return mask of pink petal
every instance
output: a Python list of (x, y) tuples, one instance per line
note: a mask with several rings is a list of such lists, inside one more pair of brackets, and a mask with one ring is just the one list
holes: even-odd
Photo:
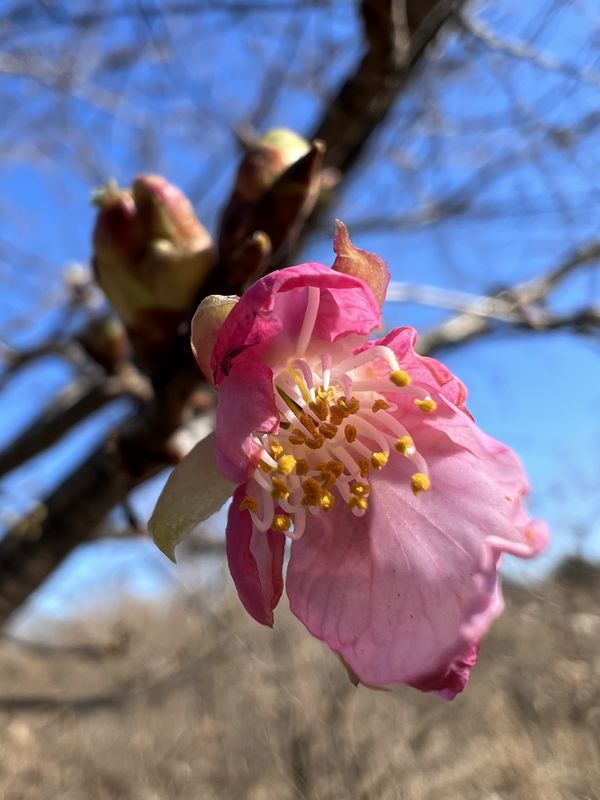
[(273, 376), (272, 371), (260, 361), (256, 361), (243, 355), (237, 359), (228, 375), (222, 379), (219, 389), (216, 424), (216, 454), (219, 467), (225, 476), (231, 481), (238, 484), (244, 482), (255, 469), (260, 458), (262, 448), (252, 436), (253, 432), (271, 433), (277, 431), (279, 424), (279, 416), (276, 409), (272, 382)]
[[(475, 454), (455, 443), (445, 433), (425, 425), (414, 433), (415, 444), (427, 460), (433, 487), (415, 498), (410, 489), (410, 460), (393, 457), (384, 471), (373, 476), (369, 509), (363, 518), (355, 517), (340, 504), (328, 515), (317, 515), (300, 540), (294, 543), (287, 578), (287, 589), (292, 610), (315, 636), (327, 642), (367, 686), (389, 686), (402, 682), (451, 696), (464, 686), (479, 639), (501, 610), (496, 571), (499, 551), (523, 542), (527, 519), (521, 501), (525, 485), (521, 467), (511, 452), (494, 442), (492, 458), (488, 447)], [(519, 496), (507, 501), (504, 491), (520, 491)], [(473, 423), (459, 411), (456, 416), (473, 428)]]
[(229, 510), (226, 534), (226, 550), (229, 569), (235, 584), (240, 600), (250, 615), (258, 622), (272, 627), (274, 620), (273, 611), (281, 596), (283, 588), (282, 568), (285, 544), (285, 536), (274, 531), (258, 532), (253, 527), (250, 514), (246, 510), (241, 511), (239, 507), (246, 494), (246, 486), (242, 485), (236, 490)]
[[(412, 426), (411, 432), (417, 448), (425, 457), (430, 467), (436, 460), (450, 458), (457, 464), (456, 470), (461, 472), (461, 481), (468, 477), (468, 494), (462, 499), (466, 506), (487, 505), (491, 520), (485, 532), (487, 544), (499, 552), (504, 552), (523, 558), (534, 557), (547, 546), (549, 536), (546, 524), (539, 520), (531, 520), (527, 512), (524, 501), (529, 492), (529, 485), (522, 465), (515, 453), (505, 445), (482, 432), (469, 417), (453, 408), (442, 400), (435, 415), (422, 415), (419, 426)], [(456, 491), (456, 483), (451, 480), (438, 487), (449, 494)]]
[(333, 247), (337, 256), (331, 269), (360, 278), (368, 285), (379, 305), (383, 305), (390, 278), (390, 274), (386, 262), (378, 256), (374, 254), (356, 247), (351, 243), (346, 226), (340, 220), (336, 220), (336, 230)]
[(304, 264), (277, 271), (264, 277), (247, 290), (225, 321), (221, 329), (213, 352), (211, 364), (218, 384), (224, 375), (228, 374), (233, 360), (247, 348), (252, 348), (254, 357), (273, 365), (281, 358), (293, 355), (306, 313), (309, 286), (320, 289), (320, 303), (312, 337), (330, 344), (349, 334), (364, 337), (380, 324), (380, 311), (372, 292), (362, 281), (318, 264)]
[(394, 330), (382, 339), (369, 342), (357, 349), (357, 352), (378, 345), (384, 345), (391, 348), (398, 360), (402, 369), (408, 372), (414, 382), (433, 392), (438, 392), (452, 404), (466, 411), (464, 406), (467, 396), (467, 391), (464, 385), (445, 365), (433, 358), (421, 356), (415, 352), (414, 348), (419, 336), (413, 327), (402, 327)]

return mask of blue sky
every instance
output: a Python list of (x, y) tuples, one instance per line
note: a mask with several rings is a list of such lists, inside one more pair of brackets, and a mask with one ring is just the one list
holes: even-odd
[[(594, 4), (585, 1), (546, 15), (547, 4), (537, 0), (525, 8), (507, 0), (489, 6), (472, 6), (475, 21), (554, 59), (552, 69), (491, 49), (474, 37), (449, 36), (397, 104), (343, 189), (326, 225), (310, 237), (301, 259), (331, 263), (331, 219), (344, 218), (356, 243), (387, 258), (393, 279), (480, 293), (537, 275), (598, 234), (600, 151), (594, 125), (582, 128), (566, 148), (560, 134), (598, 110), (598, 57), (593, 47)], [(307, 133), (318, 116), (321, 95), (330, 92), (359, 54), (355, 8), (349, 1), (315, 8), (231, 18), (223, 12), (206, 15), (196, 38), (185, 20), (159, 17), (147, 28), (116, 22), (103, 28), (95, 44), (101, 49), (138, 37), (142, 58), (126, 75), (90, 70), (92, 86), (111, 92), (118, 88), (123, 101), (117, 114), (98, 108), (80, 92), (67, 99), (69, 113), (65, 139), (40, 158), (18, 157), (0, 164), (2, 184), (0, 330), (8, 343), (21, 346), (35, 342), (56, 321), (64, 266), (73, 261), (88, 263), (93, 212), (88, 199), (94, 186), (113, 175), (126, 185), (138, 172), (161, 172), (190, 193), (202, 221), (213, 230), (236, 167), (237, 155), (232, 127), (248, 120), (262, 104), (264, 114), (251, 122), (261, 129), (283, 124)], [(507, 572), (528, 579), (577, 548), (592, 558), (600, 555), (598, 484), (600, 480), (600, 343), (563, 333), (530, 335), (501, 331), (442, 356), (470, 388), (470, 407), (483, 429), (517, 449), (533, 483), (532, 510), (550, 521), (555, 536), (549, 554), (534, 565), (507, 560)], [(109, 582), (147, 593), (176, 574), (145, 541), (91, 544), (74, 555), (38, 599), (41, 608), (57, 613)], [(52, 486), (125, 411), (116, 405), (68, 437), (64, 444), (2, 482), (3, 506), (14, 513)], [(23, 372), (0, 397), (0, 445), (22, 429), (69, 376), (65, 366), (53, 359)], [(561, 310), (600, 302), (598, 282), (590, 270), (571, 278), (552, 304)], [(386, 325), (412, 324), (422, 330), (446, 318), (447, 311), (395, 302), (384, 309)], [(32, 117), (56, 101), (22, 77), (12, 87), (29, 99)], [(467, 199), (463, 212), (429, 224), (422, 211), (437, 202)], [(25, 36), (51, 54), (64, 46), (63, 33), (50, 31)], [(284, 59), (286, 68), (266, 104), (263, 80), (268, 67)], [(134, 499), (141, 516), (147, 516), (159, 483)], [(157, 42), (174, 42), (172, 67), (166, 68)], [(85, 166), (80, 153), (91, 136), (97, 161)], [(30, 128), (31, 141), (44, 141), (40, 131)], [(584, 66), (586, 80), (572, 76)], [(575, 534), (589, 532), (583, 545)]]

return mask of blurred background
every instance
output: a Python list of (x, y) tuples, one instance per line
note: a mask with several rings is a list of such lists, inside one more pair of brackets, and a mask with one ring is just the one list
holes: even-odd
[[(0, 715), (4, 755), (0, 768), (2, 798), (418, 798), (599, 798), (600, 764), (600, 521), (600, 144), (600, 10), (594, 0), (472, 0), (150, 0), (78, 2), (3, 0), (0, 24), (0, 279)], [(281, 609), (275, 632), (264, 631), (236, 608), (223, 559), (224, 511), (213, 517), (180, 547), (175, 568), (150, 543), (144, 527), (172, 463), (211, 428), (213, 401), (188, 352), (188, 318), (206, 293), (237, 293), (262, 272), (304, 260), (331, 264), (334, 218), (344, 220), (354, 243), (387, 259), (393, 280), (383, 314), (386, 328), (409, 323), (422, 331), (421, 349), (445, 361), (470, 389), (469, 407), (481, 427), (519, 452), (532, 482), (531, 511), (551, 523), (553, 541), (545, 556), (528, 563), (505, 560), (508, 611), (488, 638), (468, 691), (451, 704), (407, 690), (397, 699), (350, 686), (336, 660)], [(178, 291), (130, 282), (164, 267)]]

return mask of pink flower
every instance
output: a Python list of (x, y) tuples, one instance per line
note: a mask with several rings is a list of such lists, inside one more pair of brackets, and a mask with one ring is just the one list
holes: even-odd
[[(522, 502), (529, 489), (522, 467), (512, 451), (479, 430), (465, 408), (466, 391), (462, 383), (438, 361), (415, 354), (416, 331), (404, 326), (373, 342), (367, 338), (380, 324), (380, 307), (388, 281), (384, 262), (352, 247), (342, 227), (336, 238), (337, 257), (334, 269), (308, 263), (270, 274), (254, 284), (235, 305), (230, 301), (211, 354), (210, 369), (218, 394), (215, 448), (218, 468), (227, 481), (217, 490), (218, 472), (194, 469), (199, 494), (207, 479), (220, 504), (235, 485), (227, 526), (227, 558), (240, 599), (254, 619), (269, 626), (282, 592), (285, 541), (292, 540), (285, 585), (292, 612), (342, 659), (354, 679), (374, 688), (403, 683), (452, 698), (464, 688), (483, 634), (503, 607), (496, 568), (502, 551), (525, 558), (538, 553), (548, 539), (544, 523), (530, 521)], [(180, 481), (173, 477), (151, 523), (158, 544), (168, 551), (204, 509), (192, 508), (184, 525), (176, 521)], [(195, 320), (194, 343), (198, 352), (205, 336), (202, 306)], [(193, 477), (188, 465), (184, 493), (190, 494)], [(202, 460), (211, 455), (212, 444), (202, 443)]]

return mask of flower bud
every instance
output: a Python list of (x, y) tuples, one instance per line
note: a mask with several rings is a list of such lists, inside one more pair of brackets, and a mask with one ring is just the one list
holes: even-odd
[(240, 299), (236, 296), (210, 295), (202, 300), (192, 320), (191, 333), (191, 344), (194, 355), (198, 364), (208, 381), (215, 383), (210, 365), (213, 348), (220, 330), (226, 318)]
[(258, 231), (264, 231), (272, 242), (273, 257), (311, 210), (317, 198), (324, 147), (321, 143), (310, 143), (288, 129), (273, 129), (249, 148), (239, 168), (230, 200), (223, 213), (219, 236), (219, 250), (222, 259), (227, 263), (243, 242)]
[(169, 339), (192, 307), (214, 262), (211, 238), (197, 218), (189, 201), (181, 191), (160, 176), (148, 175), (136, 178), (131, 190), (118, 189), (114, 182), (96, 194), (95, 202), (99, 209), (93, 236), (94, 254), (93, 266), (97, 280), (112, 304), (130, 330), (143, 335), (145, 331), (156, 341)]

